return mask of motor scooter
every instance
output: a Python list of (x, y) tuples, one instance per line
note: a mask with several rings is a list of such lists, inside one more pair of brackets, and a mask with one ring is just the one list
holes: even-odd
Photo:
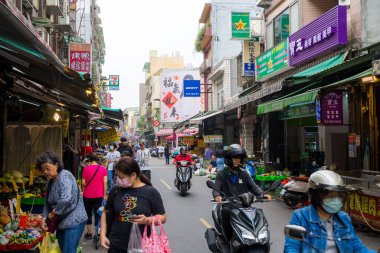
[(182, 196), (185, 196), (187, 191), (191, 188), (191, 184), (192, 172), (191, 164), (190, 162), (185, 160), (181, 160), (176, 162), (176, 178), (174, 182), (175, 187), (179, 190)]
[[(238, 197), (232, 197), (225, 199), (220, 203), (213, 202), (212, 217), (214, 221), (215, 228), (208, 228), (205, 233), (205, 237), (209, 248), (212, 253), (266, 253), (270, 251), (270, 233), (269, 226), (262, 209), (250, 206), (256, 202), (265, 202), (266, 200), (262, 198), (257, 198), (250, 192), (239, 195)], [(232, 231), (232, 237), (227, 239), (222, 223), (222, 210), (228, 209), (229, 214)], [(215, 185), (211, 180), (207, 181), (207, 186), (212, 189), (219, 192), (223, 197), (225, 194), (216, 189)], [(281, 181), (275, 181), (272, 185), (265, 193), (276, 188), (280, 185)]]
[(200, 160), (196, 154), (194, 154), (193, 153), (192, 158), (194, 162), (194, 172), (198, 170), (203, 168), (203, 166), (200, 161)]

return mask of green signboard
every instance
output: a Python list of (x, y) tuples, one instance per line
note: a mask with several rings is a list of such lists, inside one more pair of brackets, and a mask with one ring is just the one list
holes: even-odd
[(263, 54), (256, 58), (256, 80), (260, 80), (284, 68), (288, 67), (288, 55), (287, 50), (288, 44), (286, 39), (265, 52)]
[(232, 39), (237, 39), (246, 40), (250, 39), (250, 13), (248, 12), (232, 12), (231, 15), (231, 29)]
[(309, 101), (311, 102), (307, 102), (294, 106), (289, 106), (281, 112), (280, 119), (284, 120), (298, 118), (302, 118), (315, 116), (316, 114), (315, 102), (313, 101)]

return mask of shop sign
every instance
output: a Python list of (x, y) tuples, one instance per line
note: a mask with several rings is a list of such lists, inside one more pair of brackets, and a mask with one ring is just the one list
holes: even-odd
[(315, 106), (316, 108), (316, 120), (317, 124), (320, 124), (321, 122), (321, 107), (319, 97), (318, 99), (317, 97)]
[(91, 68), (92, 64), (91, 57), (91, 44), (77, 43), (70, 43), (69, 48), (69, 67), (79, 73), (91, 73)]
[(109, 75), (109, 85), (108, 83), (109, 90), (119, 90), (120, 84), (120, 80), (119, 75)]
[(259, 42), (255, 42), (255, 40), (251, 39), (252, 40), (248, 40), (244, 41), (243, 46), (243, 65), (242, 63), (243, 72), (242, 70), (243, 76), (254, 76), (255, 74), (255, 67), (254, 62), (255, 64), (255, 58), (259, 56), (260, 54), (260, 44)]
[(314, 21), (289, 36), (289, 62), (290, 66), (296, 66), (316, 58), (323, 53), (329, 52), (347, 44), (347, 6), (336, 6)]
[(103, 146), (108, 144), (119, 140), (119, 137), (114, 127), (103, 132), (97, 132), (98, 139), (99, 143), (99, 145)]
[(198, 142), (198, 148), (204, 148), (204, 140), (203, 139), (199, 139)]
[(203, 136), (204, 142), (205, 143), (223, 143), (223, 136), (221, 135), (205, 135)]
[(200, 80), (184, 80), (184, 97), (200, 97)]
[(354, 221), (365, 222), (361, 214), (365, 217), (369, 224), (377, 228), (380, 228), (380, 198), (362, 193), (354, 193), (350, 192), (348, 196), (346, 206), (346, 211)]
[(288, 54), (287, 50), (288, 44), (286, 39), (265, 52), (263, 54), (256, 58), (255, 64), (256, 70), (255, 75), (257, 81), (266, 79), (272, 74), (278, 72), (283, 69), (288, 67)]
[(348, 143), (349, 147), (348, 147), (349, 149), (348, 150), (350, 159), (351, 158), (355, 158), (357, 156), (356, 153), (356, 134), (349, 134), (348, 137)]
[(251, 35), (250, 22), (250, 13), (248, 12), (231, 12), (231, 37), (232, 39), (236, 39), (245, 40), (250, 39)]
[(184, 145), (188, 145), (189, 146), (194, 145), (194, 136), (184, 136), (182, 142)]
[(336, 91), (331, 91), (326, 94), (325, 93), (322, 97), (321, 105), (322, 115), (322, 124), (325, 125), (342, 125), (343, 123), (343, 95), (341, 90), (334, 90)]
[(315, 105), (314, 103), (310, 103), (305, 105), (300, 106), (288, 107), (284, 110), (281, 113), (280, 119), (284, 120), (287, 119), (302, 118), (315, 116)]

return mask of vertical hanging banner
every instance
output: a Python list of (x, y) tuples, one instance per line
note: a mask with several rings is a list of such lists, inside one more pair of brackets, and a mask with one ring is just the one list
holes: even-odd
[[(200, 94), (199, 84), (200, 80), (199, 71), (185, 70), (164, 70), (160, 76), (160, 86), (161, 114), (160, 116), (161, 122), (171, 122), (176, 123), (184, 121), (199, 113), (201, 106), (199, 92)], [(188, 82), (188, 80), (194, 80), (194, 82)], [(185, 92), (185, 86), (187, 89)]]
[(245, 40), (243, 46), (243, 65), (242, 63), (243, 72), (242, 70), (243, 76), (255, 76), (255, 67), (254, 62), (255, 64), (255, 58), (259, 56), (260, 54), (260, 43), (253, 40)]
[(91, 52), (92, 54), (91, 44), (75, 43), (70, 43), (69, 48), (69, 64), (70, 68), (81, 74), (87, 73), (91, 73), (92, 59), (92, 57)]
[(109, 86), (108, 84), (109, 90), (119, 90), (120, 81), (119, 76), (120, 75), (109, 75)]
[(322, 97), (321, 107), (322, 111), (322, 124), (325, 125), (342, 125), (343, 123), (343, 95), (341, 90), (334, 90), (336, 91), (331, 91), (326, 94), (325, 93)]
[(250, 13), (248, 12), (231, 12), (231, 38), (234, 39), (245, 40), (249, 40), (251, 36), (250, 25)]

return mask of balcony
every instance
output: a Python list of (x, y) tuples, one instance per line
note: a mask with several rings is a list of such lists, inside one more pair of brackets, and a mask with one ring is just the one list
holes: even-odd
[(200, 64), (199, 70), (200, 68), (200, 73), (202, 74), (208, 70), (211, 69), (211, 61), (210, 59), (206, 59), (206, 61), (205, 59), (201, 65)]
[(64, 16), (64, 1), (62, 0), (46, 0), (46, 7), (45, 5), (46, 15)]
[(209, 44), (212, 38), (212, 29), (209, 25), (209, 27), (207, 27), (203, 38), (201, 42), (201, 49), (204, 50)]

